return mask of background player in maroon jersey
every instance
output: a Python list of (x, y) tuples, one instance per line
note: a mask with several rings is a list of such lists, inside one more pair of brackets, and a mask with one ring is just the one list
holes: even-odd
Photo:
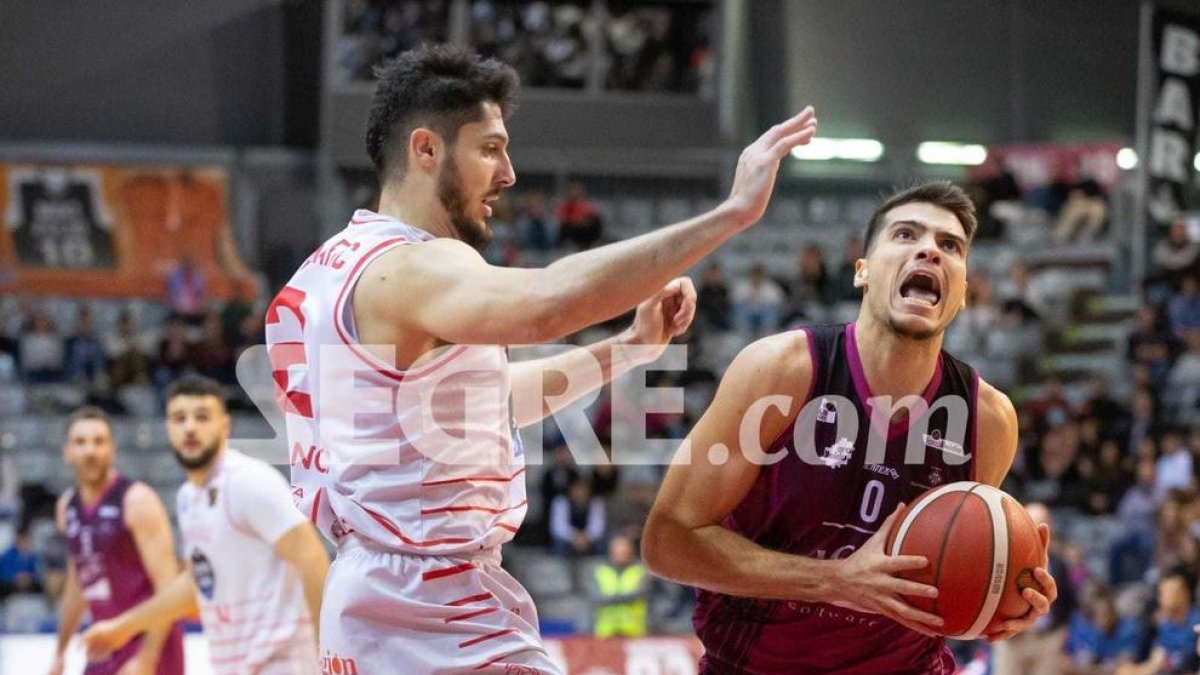
[[(59, 529), (68, 537), (70, 550), (67, 579), (63, 592), (56, 658), (50, 674), (62, 674), (65, 650), (86, 609), (94, 622), (110, 618), (152, 596), (155, 590), (170, 581), (178, 571), (170, 524), (160, 499), (148, 485), (125, 478), (112, 465), (115, 449), (110, 426), (102, 410), (85, 407), (74, 414), (68, 428), (63, 457), (75, 472), (76, 487), (66, 491), (57, 502), (56, 518)], [(176, 675), (184, 672), (182, 631), (178, 623), (147, 631), (104, 661), (88, 664), (85, 675), (147, 675), (153, 673)]]
[[(645, 529), (644, 556), (653, 572), (701, 588), (694, 625), (706, 648), (704, 672), (790, 673), (794, 672), (953, 673), (953, 660), (941, 639), (930, 635), (941, 620), (910, 605), (904, 595), (935, 597), (935, 588), (898, 579), (894, 573), (927, 565), (925, 557), (885, 555), (883, 544), (898, 506), (939, 482), (974, 480), (998, 486), (1009, 470), (1017, 445), (1017, 419), (1009, 398), (978, 378), (974, 370), (941, 350), (943, 332), (965, 302), (967, 253), (975, 226), (974, 207), (962, 191), (946, 183), (933, 183), (896, 194), (879, 206), (867, 231), (865, 256), (857, 261), (855, 283), (864, 293), (858, 320), (846, 326), (816, 327), (767, 337), (748, 346), (729, 367), (711, 405), (688, 437), (691, 463), (677, 462), (670, 469)], [(1005, 623), (990, 639), (1004, 639), (1030, 627), (1057, 595), (1054, 579), (1041, 567), (1035, 573), (1046, 594), (1027, 589), (1028, 615)], [(927, 404), (952, 396), (967, 404), (957, 414), (947, 407), (898, 418), (889, 400), (874, 423), (869, 402), (879, 396), (922, 396)], [(845, 398), (859, 419), (854, 442), (840, 435), (836, 418), (852, 411), (831, 404)], [(908, 460), (909, 423), (926, 425), (920, 464)], [(869, 441), (878, 422), (884, 454), (867, 460)], [(761, 448), (788, 453), (764, 467)], [(762, 412), (767, 396), (785, 396), (787, 402)], [(817, 401), (811, 415), (797, 415), (807, 402)]]

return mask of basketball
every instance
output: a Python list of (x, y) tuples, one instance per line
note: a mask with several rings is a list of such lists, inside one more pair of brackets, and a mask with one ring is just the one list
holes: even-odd
[(926, 568), (901, 573), (902, 578), (937, 587), (940, 595), (934, 599), (911, 597), (905, 598), (915, 607), (939, 616), (945, 621), (941, 634), (957, 639), (973, 639), (987, 633), (990, 628), (1004, 621), (1024, 615), (1030, 607), (1021, 594), (1027, 586), (1042, 591), (1032, 572), (1043, 563), (1045, 554), (1036, 525), (1020, 503), (999, 489), (976, 482), (963, 481), (946, 484), (925, 492), (902, 511), (888, 535), (886, 549), (890, 555), (924, 555), (930, 563)]

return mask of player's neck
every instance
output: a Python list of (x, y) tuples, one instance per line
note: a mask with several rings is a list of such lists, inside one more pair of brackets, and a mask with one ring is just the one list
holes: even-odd
[(942, 345), (941, 335), (927, 340), (915, 340), (898, 335), (887, 327), (867, 317), (864, 312), (855, 323), (855, 336), (858, 349), (858, 356), (871, 392), (874, 396), (890, 396), (894, 399), (910, 395), (922, 395), (934, 375)]
[(406, 181), (397, 186), (385, 188), (381, 193), (378, 213), (397, 219), (403, 223), (423, 230), (436, 237), (453, 237), (453, 229), (443, 206), (436, 196), (436, 189), (431, 186), (417, 186), (414, 181)]
[(116, 470), (110, 467), (107, 471), (103, 480), (93, 484), (77, 484), (79, 495), (83, 505), (90, 506), (98, 502), (115, 480), (117, 475)]

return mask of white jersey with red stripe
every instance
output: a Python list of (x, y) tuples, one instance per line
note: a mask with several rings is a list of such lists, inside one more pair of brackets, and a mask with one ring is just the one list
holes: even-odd
[(197, 598), (214, 672), (226, 675), (275, 672), (303, 675), (319, 673), (316, 638), (299, 572), (277, 553), (275, 545), (284, 536), (307, 521), (293, 506), (286, 479), (271, 465), (226, 448), (203, 486), (185, 482), (177, 494), (177, 518), (198, 594)]
[(355, 285), (372, 262), (397, 246), (419, 246), (433, 236), (387, 216), (359, 209), (345, 229), (328, 239), (305, 261), (268, 309), (266, 334), (278, 398), (285, 415), (291, 459), (293, 495), (298, 507), (335, 543), (352, 533), (387, 549), (416, 554), (449, 555), (490, 549), (510, 540), (526, 514), (524, 458), (511, 414), (506, 346), (447, 346), (403, 371), (359, 344), (352, 303)]

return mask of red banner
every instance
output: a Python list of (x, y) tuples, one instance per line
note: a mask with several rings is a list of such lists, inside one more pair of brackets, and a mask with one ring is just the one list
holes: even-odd
[(973, 180), (982, 180), (994, 176), (1002, 165), (1010, 171), (1022, 190), (1046, 186), (1060, 180), (1067, 183), (1075, 183), (1089, 178), (1094, 180), (1108, 191), (1120, 181), (1121, 173), (1116, 161), (1116, 156), (1122, 145), (1116, 142), (1104, 143), (1020, 145), (987, 147), (988, 160), (983, 164), (968, 171), (968, 177)]
[(205, 272), (211, 297), (230, 298), (234, 279), (247, 273), (234, 244), (228, 221), (225, 169), (218, 167), (171, 167), (153, 166), (0, 164), (0, 212), (5, 216), (0, 238), (0, 286), (6, 291), (60, 295), (135, 297), (166, 297), (166, 278), (186, 254)]

